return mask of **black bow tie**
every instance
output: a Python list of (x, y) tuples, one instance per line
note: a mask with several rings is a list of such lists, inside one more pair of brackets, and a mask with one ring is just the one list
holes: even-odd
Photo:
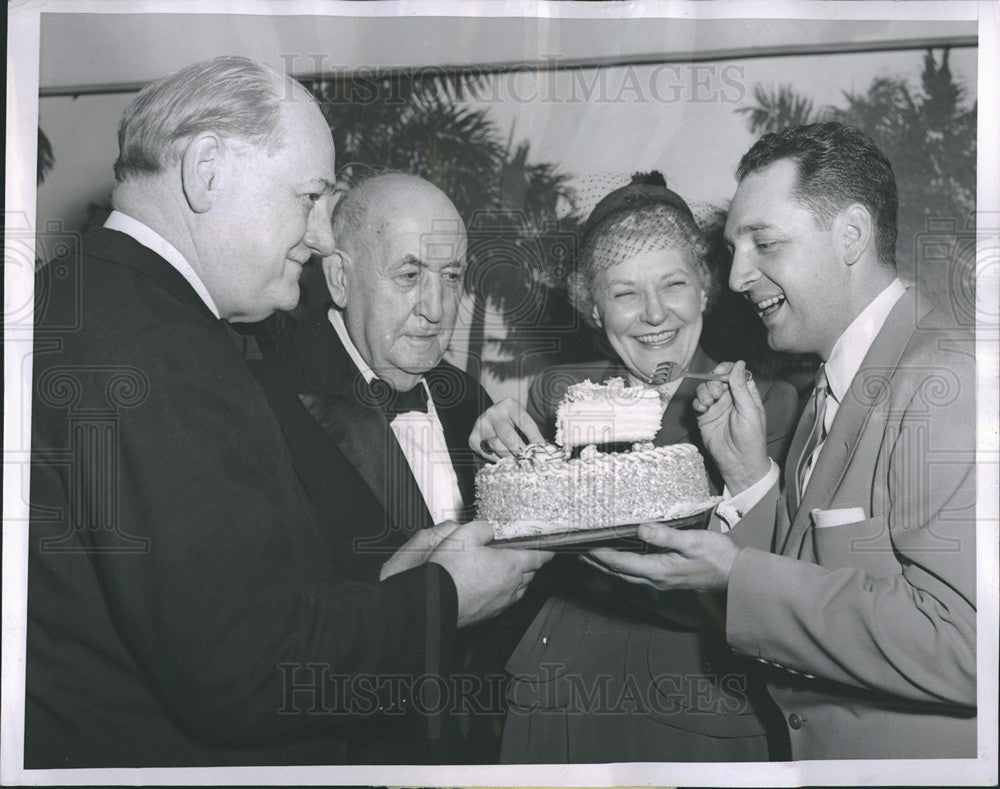
[(368, 383), (368, 393), (371, 404), (380, 407), (389, 422), (401, 414), (416, 411), (427, 413), (428, 409), (428, 400), (426, 388), (423, 384), (419, 383), (409, 391), (401, 392), (394, 389), (386, 382), (377, 378)]

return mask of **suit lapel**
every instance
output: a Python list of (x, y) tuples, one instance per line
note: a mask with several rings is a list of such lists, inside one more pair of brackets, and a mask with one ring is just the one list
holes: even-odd
[(433, 524), (419, 488), (392, 430), (380, 409), (364, 402), (365, 382), (325, 315), (296, 334), (296, 345), (303, 363), (305, 382), (298, 396), (304, 407), (359, 473), (388, 514), (395, 526), (406, 534)]
[[(877, 404), (883, 400), (916, 324), (916, 304), (912, 289), (908, 289), (894, 306), (865, 357), (839, 407), (828, 435), (820, 451), (797, 512), (791, 514), (791, 527), (786, 538), (778, 542), (784, 554), (796, 554), (803, 538), (811, 524), (810, 511), (827, 508), (843, 478), (858, 446), (860, 437)], [(804, 419), (796, 432), (795, 443), (799, 442)], [(791, 463), (797, 455), (790, 451), (788, 458)], [(786, 465), (786, 500), (788, 473)], [(806, 434), (812, 425), (805, 425)]]
[(85, 239), (85, 245), (88, 254), (131, 269), (153, 280), (182, 302), (210, 321), (219, 321), (187, 280), (172, 265), (157, 254), (137, 241), (126, 233), (101, 227), (88, 229)]

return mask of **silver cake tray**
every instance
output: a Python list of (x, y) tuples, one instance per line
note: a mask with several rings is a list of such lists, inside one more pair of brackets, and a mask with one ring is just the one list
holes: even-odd
[[(611, 547), (638, 552), (645, 552), (650, 547), (637, 536), (640, 523), (633, 523), (573, 531), (569, 530), (537, 535), (527, 535), (491, 541), (490, 545), (495, 547), (530, 548), (564, 551), (583, 551), (598, 547)], [(684, 529), (707, 528), (714, 506), (714, 502), (708, 508), (695, 514), (669, 520), (651, 518), (643, 522), (661, 522), (673, 528)]]

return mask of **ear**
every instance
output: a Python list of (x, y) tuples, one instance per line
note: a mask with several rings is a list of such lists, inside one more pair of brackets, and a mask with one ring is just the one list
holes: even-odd
[(332, 254), (322, 259), (322, 266), (327, 286), (335, 304), (342, 309), (346, 306), (348, 293), (345, 267), (350, 265), (350, 257), (348, 253), (337, 248)]
[(598, 328), (603, 328), (603, 323), (601, 315), (596, 305), (594, 305), (592, 309), (592, 318), (594, 322)]
[(218, 190), (218, 180), (222, 143), (218, 136), (212, 133), (204, 133), (190, 141), (184, 150), (181, 163), (181, 172), (182, 186), (186, 200), (192, 211), (199, 214), (204, 213), (212, 207)]
[(865, 251), (873, 247), (874, 237), (874, 224), (869, 210), (861, 204), (855, 203), (850, 205), (840, 213), (834, 222), (834, 236), (841, 258), (846, 265), (852, 266), (860, 260)]

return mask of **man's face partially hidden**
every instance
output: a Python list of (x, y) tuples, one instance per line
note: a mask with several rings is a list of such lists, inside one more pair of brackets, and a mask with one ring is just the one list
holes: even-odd
[(213, 222), (204, 243), (210, 248), (212, 291), (221, 310), (237, 320), (261, 320), (277, 309), (291, 310), (299, 301), (299, 279), (304, 264), (312, 254), (327, 255), (334, 250), (330, 217), (332, 210), (332, 185), (335, 180), (333, 144), (329, 129), (317, 107), (303, 95), (283, 104), (283, 145), (275, 152), (233, 143), (226, 152), (212, 218)]
[(733, 250), (733, 263), (729, 283), (732, 290), (747, 295), (767, 329), (769, 345), (775, 350), (818, 353), (826, 359), (845, 324), (844, 317), (850, 309), (845, 300), (846, 285), (843, 266), (839, 265), (831, 231), (820, 227), (811, 211), (793, 195), (798, 177), (797, 164), (791, 160), (781, 160), (749, 174), (739, 183), (729, 211), (725, 229), (725, 239)]
[(344, 321), (359, 352), (377, 375), (402, 392), (411, 389), (422, 375), (440, 362), (451, 340), (462, 292), (465, 263), (466, 237), (463, 222), (451, 202), (437, 190), (414, 188), (411, 195), (406, 187), (371, 214), (371, 227), (361, 229), (358, 235), (365, 238), (345, 264), (346, 298)]

